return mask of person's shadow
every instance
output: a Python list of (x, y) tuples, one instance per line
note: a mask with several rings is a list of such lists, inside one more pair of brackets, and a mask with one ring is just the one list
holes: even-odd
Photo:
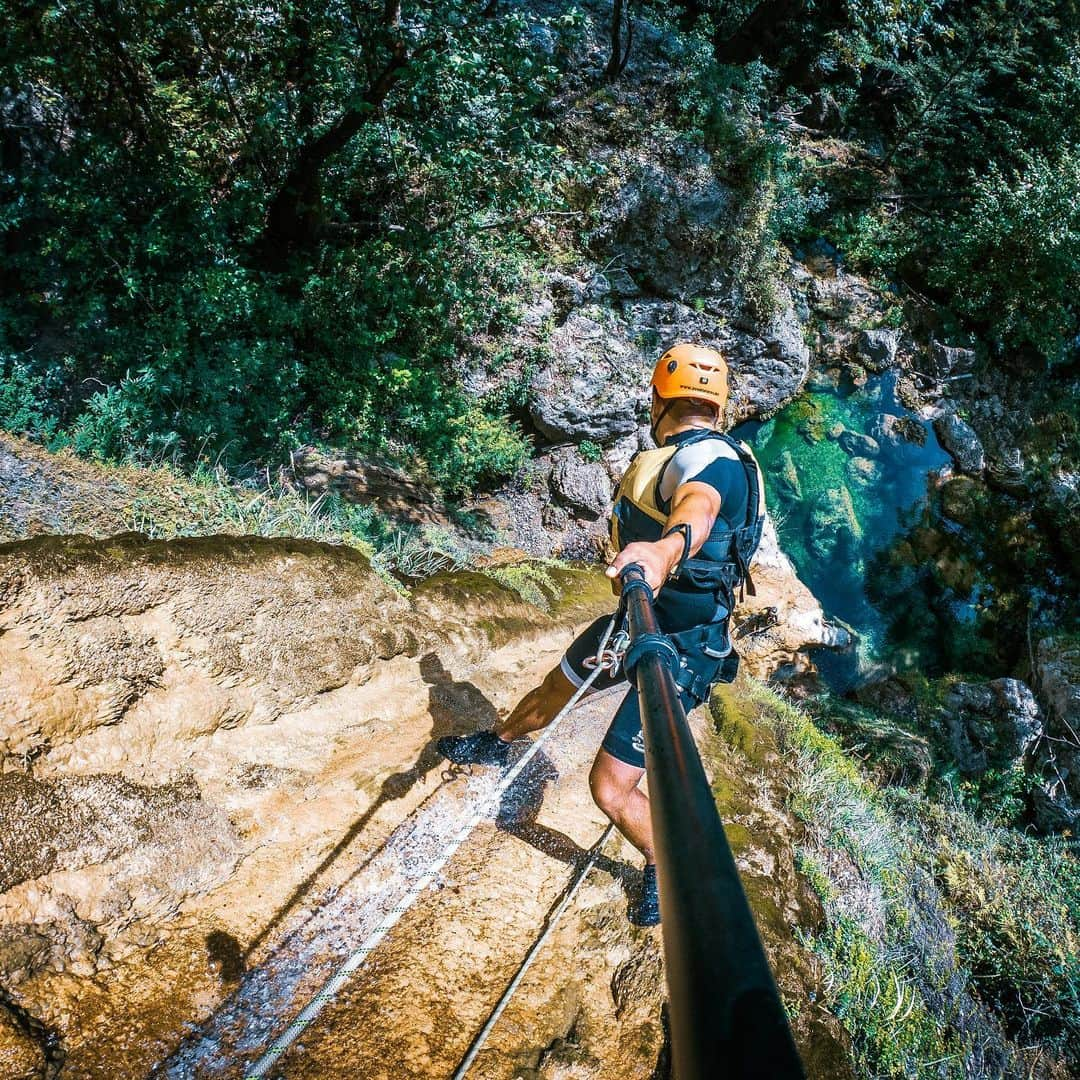
[[(463, 768), (447, 762), (437, 750), (437, 741), (445, 735), (463, 734), (493, 726), (499, 718), (498, 710), (473, 683), (456, 680), (433, 651), (420, 658), (419, 675), (428, 685), (428, 711), (432, 725), (429, 739), (412, 765), (385, 778), (378, 795), (321, 861), (296, 887), (290, 896), (247, 947), (240, 962), (242, 966), (309, 892), (313, 885), (362, 832), (385, 804), (404, 798), (437, 767), (441, 767), (440, 784), (461, 774)], [(501, 799), (496, 821), (498, 828), (525, 841), (543, 853), (571, 865), (579, 863), (587, 853), (568, 836), (537, 822), (548, 787), (558, 780), (558, 772), (543, 752), (536, 754)], [(601, 856), (595, 864), (610, 873), (628, 892), (627, 867)], [(375, 852), (353, 873), (359, 873)]]
[[(542, 751), (535, 754), (515, 781), (501, 797), (496, 819), (497, 828), (527, 843), (545, 855), (571, 866), (577, 866), (587, 857), (588, 852), (567, 835), (538, 821), (548, 789), (559, 780), (558, 770)], [(604, 855), (598, 855), (594, 860), (594, 866), (607, 873), (617, 882), (628, 896), (632, 887), (632, 875), (629, 867)]]
[[(378, 795), (332, 849), (304, 879), (245, 950), (243, 960), (249, 959), (309, 891), (319, 878), (364, 830), (383, 806), (390, 802), (402, 799), (438, 765), (448, 765), (436, 749), (437, 740), (445, 735), (466, 733), (480, 726), (491, 727), (498, 718), (497, 710), (473, 683), (456, 681), (434, 652), (428, 652), (419, 661), (420, 676), (429, 685), (428, 710), (431, 720), (431, 735), (415, 762), (408, 768), (384, 778)], [(455, 766), (444, 769), (441, 780), (451, 779), (461, 771)]]

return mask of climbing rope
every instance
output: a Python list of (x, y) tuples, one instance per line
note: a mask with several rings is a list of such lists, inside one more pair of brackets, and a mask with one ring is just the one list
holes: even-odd
[(552, 735), (565, 717), (584, 696), (603, 671), (617, 671), (621, 658), (621, 640), (611, 643), (622, 610), (621, 606), (607, 626), (594, 659), (595, 668), (541, 734), (502, 779), (492, 793), (483, 799), (458, 832), (431, 862), (405, 895), (380, 924), (339, 966), (289, 1025), (245, 1074), (246, 1080), (260, 1080), (337, 994), (426, 889), (431, 885), (478, 824), (490, 816), (492, 810)]
[(491, 1031), (513, 996), (518, 986), (548, 937), (573, 899), (599, 854), (614, 830), (614, 824), (609, 824), (581, 862), (573, 879), (549, 915), (541, 932), (526, 954), (521, 964), (463, 1058), (450, 1080), (463, 1080)]

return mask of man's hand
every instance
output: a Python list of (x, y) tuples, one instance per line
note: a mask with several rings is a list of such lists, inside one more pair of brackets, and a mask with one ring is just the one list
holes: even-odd
[(678, 563), (682, 553), (683, 541), (681, 535), (675, 534), (655, 543), (639, 542), (628, 544), (607, 568), (606, 574), (612, 581), (614, 591), (621, 591), (620, 573), (627, 566), (636, 563), (641, 567), (647, 581), (655, 595)]

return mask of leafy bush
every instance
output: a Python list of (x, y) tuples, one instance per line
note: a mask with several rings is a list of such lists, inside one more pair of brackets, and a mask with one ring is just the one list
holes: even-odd
[(717, 64), (700, 44), (691, 55), (695, 70), (691, 90), (682, 103), (684, 120), (713, 153), (714, 164), (720, 176), (736, 190), (740, 197), (726, 252), (734, 276), (751, 310), (760, 318), (768, 319), (776, 308), (778, 280), (785, 264), (779, 244), (800, 238), (813, 213), (820, 213), (826, 204), (824, 191), (807, 183), (801, 162), (771, 109), (771, 86), (776, 74), (759, 62), (741, 66)]
[(984, 174), (972, 176), (973, 200), (970, 208), (947, 223), (928, 276), (932, 284), (946, 291), (956, 309), (972, 322), (987, 327), (993, 339), (1009, 349), (1031, 349), (1052, 363), (1063, 360), (1075, 351), (1078, 320), (1077, 298), (1080, 294), (1080, 151), (1068, 147), (1055, 157), (1021, 152), (1019, 166), (1011, 171), (992, 161)]
[(56, 419), (49, 408), (43, 380), (32, 373), (27, 366), (12, 358), (0, 358), (0, 428), (19, 434), (48, 439), (56, 431)]
[[(10, 105), (22, 125), (11, 166), (0, 179), (1, 224), (11, 245), (0, 342), (16, 352), (59, 338), (77, 360), (58, 396), (58, 429), (69, 433), (80, 452), (104, 458), (246, 461), (283, 459), (297, 443), (319, 440), (421, 460), (431, 474), (457, 493), (513, 472), (528, 450), (519, 432), (504, 421), (505, 403), (471, 398), (459, 374), (475, 361), (473, 340), (509, 320), (511, 294), (527, 261), (520, 219), (555, 204), (568, 167), (539, 110), (558, 74), (534, 34), (548, 34), (555, 44), (576, 32), (576, 17), (535, 18), (504, 10), (489, 18), (464, 0), (441, 0), (425, 8), (422, 25), (363, 4), (348, 17), (318, 4), (270, 2), (256, 12), (200, 1), (167, 9), (120, 4), (113, 27), (75, 7), (19, 10), (4, 41), (21, 79)], [(30, 431), (37, 422), (24, 380), (7, 392), (6, 422)]]
[(578, 445), (577, 449), (579, 454), (584, 461), (591, 463), (597, 462), (601, 459), (602, 453), (602, 449), (600, 445), (590, 440), (582, 440)]
[[(871, 1076), (963, 1076), (1012, 1074), (1029, 1050), (1058, 1057), (1066, 1069), (1080, 1062), (1080, 866), (1073, 841), (1030, 837), (980, 821), (951, 798), (937, 803), (899, 789), (877, 790), (833, 739), (825, 737), (802, 710), (751, 681), (748, 693), (761, 721), (776, 730), (795, 770), (791, 806), (808, 831), (797, 857), (825, 906), (826, 928), (804, 939), (824, 963), (829, 1004), (851, 1032), (859, 1068)], [(1008, 1046), (997, 1027), (1000, 1022), (1013, 1045)]]

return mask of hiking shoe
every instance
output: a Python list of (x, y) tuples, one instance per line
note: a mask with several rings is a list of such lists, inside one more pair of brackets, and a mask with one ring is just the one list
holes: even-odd
[(493, 731), (481, 730), (468, 735), (441, 737), (436, 745), (439, 752), (447, 759), (458, 764), (470, 764), (503, 766), (507, 764), (511, 748), (509, 743), (502, 741)]
[(644, 867), (641, 885), (641, 892), (637, 903), (631, 906), (629, 913), (629, 919), (631, 923), (638, 926), (649, 927), (657, 925), (661, 922), (656, 868), (654, 864), (648, 864)]

